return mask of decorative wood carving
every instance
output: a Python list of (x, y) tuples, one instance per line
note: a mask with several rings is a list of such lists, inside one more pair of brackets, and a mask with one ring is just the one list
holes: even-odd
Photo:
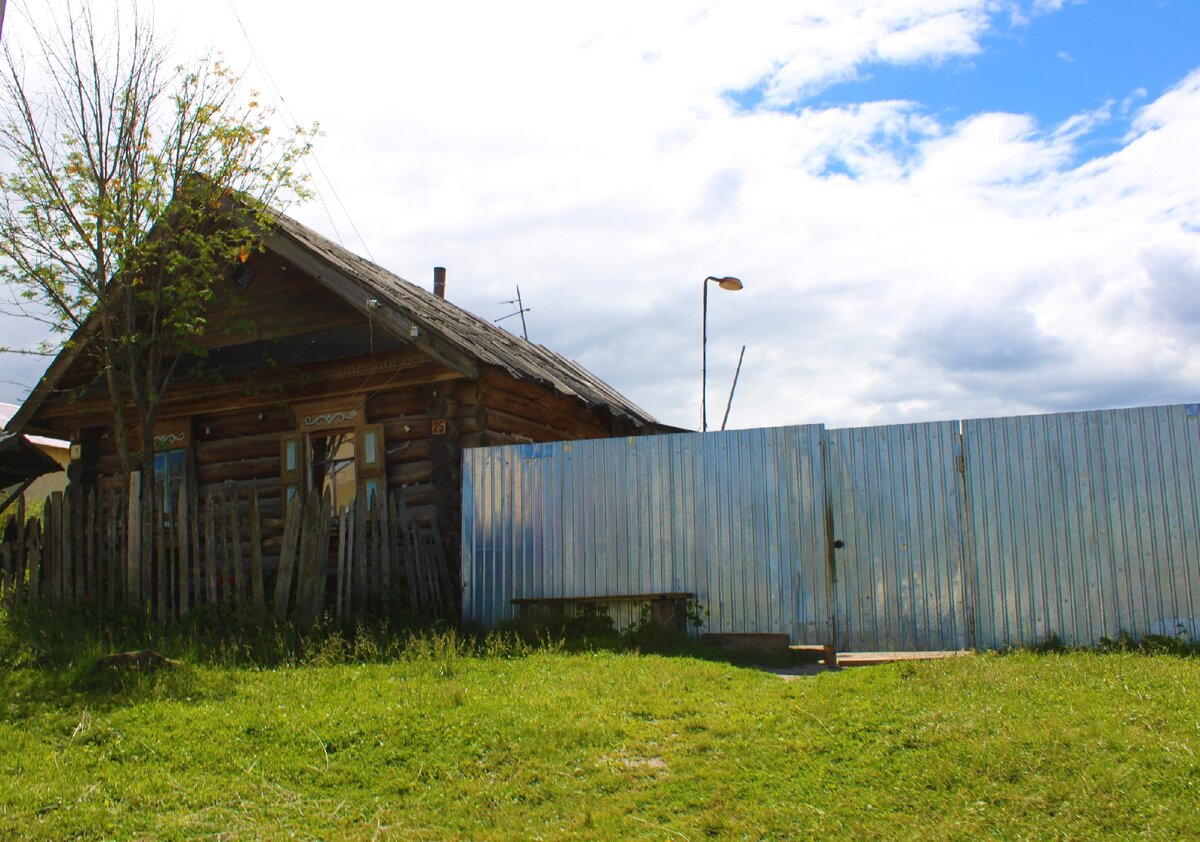
[(156, 424), (154, 429), (153, 444), (155, 451), (167, 450), (190, 447), (192, 443), (192, 438), (190, 420), (186, 419), (166, 421)]
[(331, 430), (361, 427), (366, 421), (363, 398), (354, 399), (340, 398), (311, 403), (293, 405), (297, 420), (297, 429), (301, 432), (316, 433), (320, 434)]
[(352, 426), (356, 424), (360, 415), (358, 410), (351, 409), (346, 411), (329, 412), (316, 415), (305, 415), (301, 421), (302, 428), (309, 430), (318, 429), (324, 427), (330, 428), (337, 427)]

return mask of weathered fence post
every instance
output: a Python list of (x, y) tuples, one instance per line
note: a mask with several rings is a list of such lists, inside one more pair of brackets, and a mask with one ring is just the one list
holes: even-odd
[(161, 624), (168, 618), (169, 598), (168, 570), (169, 566), (168, 555), (169, 530), (166, 524), (166, 493), (156, 500), (156, 505), (150, 514), (153, 520), (151, 531), (154, 543), (154, 556), (151, 567), (156, 579), (148, 590), (147, 596), (152, 602), (153, 613)]
[(257, 490), (252, 490), (250, 498), (249, 522), (251, 562), (251, 584), (252, 602), (256, 609), (262, 609), (265, 604), (265, 597), (263, 575), (263, 568), (262, 535), (259, 499)]
[(347, 509), (342, 510), (339, 517), (336, 563), (335, 614), (336, 618), (340, 620), (349, 613), (346, 606), (346, 600), (348, 577), (348, 541), (352, 534), (351, 525), (351, 513), (354, 507), (354, 500)]
[(401, 495), (397, 494), (395, 498), (396, 514), (395, 518), (401, 529), (401, 546), (403, 553), (408, 584), (410, 613), (414, 621), (420, 617), (420, 598), (416, 565), (416, 546), (413, 537), (412, 522), (407, 516), (406, 506)]
[(354, 517), (352, 552), (352, 567), (356, 572), (353, 578), (352, 602), (351, 612), (365, 612), (369, 598), (369, 568), (367, 562), (367, 535), (365, 506), (355, 506)]
[(29, 569), (29, 598), (31, 602), (35, 602), (41, 597), (42, 583), (42, 568), (41, 537), (45, 514), (43, 511), (43, 522), (34, 521), (34, 527), (26, 534), (27, 548), (26, 553), (27, 565)]
[(59, 607), (62, 603), (63, 584), (62, 579), (62, 519), (62, 491), (54, 491), (47, 499), (43, 507), (43, 565), (45, 569), (45, 589), (47, 593), (47, 603), (52, 607)]
[(379, 547), (380, 583), (380, 600), (385, 612), (390, 606), (393, 599), (393, 585), (391, 573), (392, 556), (391, 549), (391, 521), (387, 497), (381, 497), (377, 502), (379, 522), (378, 539)]
[(225, 484), (225, 497), (228, 508), (228, 525), (227, 540), (230, 551), (228, 565), (231, 570), (232, 586), (232, 596), (236, 601), (238, 612), (245, 608), (247, 590), (241, 539), (240, 496), (237, 486), (231, 479)]
[(26, 578), (29, 565), (28, 560), (29, 556), (26, 544), (26, 540), (28, 524), (26, 522), (25, 496), (23, 494), (18, 497), (17, 506), (14, 541), (13, 545), (16, 556), (14, 566), (17, 584), (15, 595), (17, 603), (28, 598), (28, 584)]
[(189, 611), (189, 589), (190, 561), (189, 522), (191, 514), (191, 508), (189, 504), (188, 483), (184, 482), (181, 486), (176, 511), (178, 526), (176, 537), (178, 552), (177, 584), (178, 588), (178, 617), (184, 616)]
[(210, 605), (217, 603), (217, 565), (218, 551), (215, 525), (216, 521), (216, 495), (211, 489), (207, 494), (204, 516), (205, 551), (208, 601)]
[(282, 540), (279, 568), (274, 591), (274, 609), (277, 617), (282, 618), (287, 615), (291, 587), (296, 561), (296, 557), (300, 534), (303, 505), (300, 495), (298, 494), (287, 501), (285, 513), (285, 527)]
[[(0, 547), (0, 570), (3, 574), (0, 578), (0, 591), (8, 604), (12, 604), (15, 584), (15, 577), (13, 573), (13, 552), (10, 544), (6, 540)], [(7, 533), (7, 527), (5, 523), (0, 533)]]
[(316, 618), (314, 607), (315, 599), (314, 593), (315, 569), (319, 552), (319, 539), (322, 498), (315, 494), (310, 494), (304, 508), (301, 527), (300, 546), (296, 591), (295, 610), (296, 623), (302, 628), (311, 628)]
[(100, 532), (98, 528), (97, 496), (94, 488), (88, 488), (83, 497), (86, 522), (83, 531), (83, 540), (84, 544), (82, 551), (85, 558), (85, 587), (89, 602), (98, 607), (100, 603), (99, 597), (101, 592), (100, 581), (97, 570), (98, 543), (100, 539)]
[(59, 559), (61, 567), (60, 581), (60, 604), (65, 606), (73, 604), (76, 596), (74, 585), (75, 550), (74, 517), (76, 507), (72, 491), (69, 486), (67, 491), (55, 494), (61, 494), (60, 499), (59, 521), (57, 524), (59, 536), (58, 540), (61, 553)]
[(192, 562), (190, 573), (192, 586), (191, 595), (192, 605), (199, 606), (203, 601), (203, 590), (201, 570), (201, 542), (202, 526), (200, 518), (200, 494), (190, 495), (188, 514), (191, 524), (191, 539), (190, 554)]
[(131, 606), (141, 603), (141, 472), (135, 471), (130, 473), (128, 487), (126, 538), (126, 577), (125, 598)]

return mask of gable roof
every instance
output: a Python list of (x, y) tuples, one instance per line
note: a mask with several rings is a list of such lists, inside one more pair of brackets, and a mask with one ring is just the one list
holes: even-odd
[[(275, 228), (265, 242), (266, 249), (293, 263), (376, 324), (422, 349), (431, 357), (471, 378), (479, 377), (480, 365), (497, 367), (516, 379), (536, 382), (564, 396), (575, 398), (588, 408), (600, 408), (637, 428), (669, 429), (577, 363), (541, 345), (532, 343), (472, 314), (336, 244), (285, 214), (279, 213)], [(6, 427), (11, 430), (22, 431), (49, 397), (85, 347), (90, 324), (86, 322), (54, 360), (33, 391)]]

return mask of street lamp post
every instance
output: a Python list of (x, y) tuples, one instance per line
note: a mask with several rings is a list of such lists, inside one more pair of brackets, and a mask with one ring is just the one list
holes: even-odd
[(734, 277), (721, 277), (709, 276), (704, 281), (703, 285), (702, 342), (702, 432), (707, 431), (706, 399), (707, 387), (707, 291), (709, 282), (716, 282), (720, 288), (730, 291), (738, 291), (744, 289), (741, 281)]

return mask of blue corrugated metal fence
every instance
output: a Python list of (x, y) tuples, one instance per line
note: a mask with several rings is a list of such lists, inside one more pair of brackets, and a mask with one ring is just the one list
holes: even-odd
[[(991, 648), (1034, 643), (1056, 634), (1069, 644), (1089, 645), (1120, 632), (1200, 637), (1200, 406), (1182, 406), (831, 430), (820, 425), (475, 449), (464, 452), (463, 559), (464, 617), (491, 626), (512, 616), (511, 598), (683, 591), (695, 593), (708, 614), (704, 631), (787, 633), (794, 643), (835, 643), (841, 650)], [(617, 623), (635, 619), (628, 607)]]
[[(469, 450), (464, 454), (463, 540), (464, 618), (491, 626), (512, 616), (511, 598), (693, 591), (707, 611), (706, 630), (730, 632), (782, 631), (796, 640), (828, 640), (832, 636), (820, 426), (806, 426), (695, 435), (689, 434), (525, 445)], [(616, 617), (619, 624), (634, 619), (628, 614)]]
[(1122, 410), (964, 421), (963, 436), (973, 573), (978, 595), (975, 616), (977, 645), (984, 648), (1037, 643), (1055, 634), (1070, 644), (1090, 645), (1123, 632), (1200, 638), (1200, 542), (1197, 531), (1200, 514), (1200, 409), (1195, 404)]

